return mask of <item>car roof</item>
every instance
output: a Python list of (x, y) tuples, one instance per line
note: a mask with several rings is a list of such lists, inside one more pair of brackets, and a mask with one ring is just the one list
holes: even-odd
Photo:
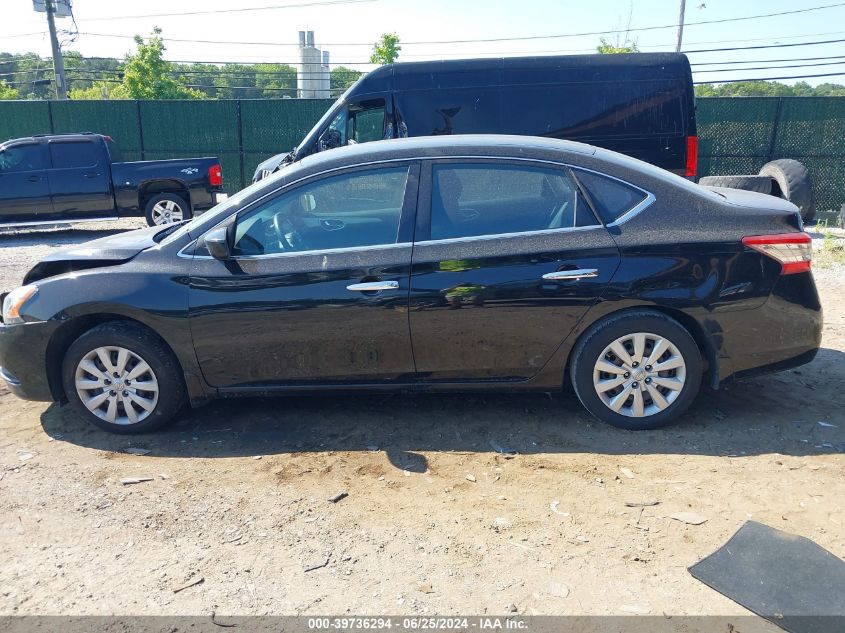
[(414, 158), (426, 158), (475, 155), (487, 155), (499, 157), (530, 158), (545, 158), (550, 151), (561, 154), (572, 153), (584, 155), (594, 155), (597, 147), (577, 142), (550, 138), (512, 135), (476, 134), (403, 138), (369, 142), (334, 149), (310, 155), (297, 162), (309, 171), (337, 163), (350, 164)]

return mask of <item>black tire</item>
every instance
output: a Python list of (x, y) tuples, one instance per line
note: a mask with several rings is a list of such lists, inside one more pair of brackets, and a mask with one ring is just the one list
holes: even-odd
[[(70, 345), (63, 360), (62, 377), (65, 394), (71, 407), (82, 418), (109, 432), (121, 434), (136, 434), (150, 432), (168, 423), (183, 408), (187, 401), (183, 372), (178, 361), (172, 352), (158, 336), (141, 326), (125, 322), (115, 321), (99, 325), (86, 332)], [(138, 356), (149, 365), (158, 384), (158, 397), (155, 406), (146, 418), (131, 424), (115, 424), (94, 414), (84, 405), (76, 388), (76, 373), (79, 363), (88, 354), (102, 346), (115, 346), (125, 348)]]
[(760, 170), (760, 174), (771, 178), (773, 182), (771, 194), (789, 200), (798, 207), (802, 218), (805, 223), (809, 223), (814, 219), (816, 210), (811, 177), (806, 166), (797, 160), (789, 159), (778, 159), (765, 164)]
[(171, 193), (162, 193), (154, 196), (147, 200), (145, 207), (145, 216), (148, 226), (165, 226), (168, 222), (156, 223), (154, 216), (154, 209), (157, 204), (164, 202), (171, 202), (175, 204), (181, 214), (182, 219), (190, 219), (192, 216), (190, 206), (182, 196)]
[[(570, 364), (570, 377), (575, 392), (584, 407), (597, 418), (614, 426), (629, 430), (643, 430), (659, 428), (673, 422), (682, 415), (694, 400), (700, 388), (702, 372), (701, 353), (695, 341), (688, 331), (677, 321), (661, 313), (648, 310), (632, 310), (609, 316), (595, 324), (583, 334), (572, 353)], [(638, 332), (649, 333), (665, 338), (677, 348), (686, 366), (686, 374), (683, 386), (675, 399), (663, 410), (644, 417), (631, 417), (615, 412), (600, 398), (594, 385), (593, 376), (596, 363), (604, 350), (620, 337)]]
[(769, 176), (751, 175), (728, 175), (724, 176), (708, 176), (700, 178), (698, 184), (706, 186), (723, 187), (751, 191), (767, 194), (772, 194), (772, 180)]

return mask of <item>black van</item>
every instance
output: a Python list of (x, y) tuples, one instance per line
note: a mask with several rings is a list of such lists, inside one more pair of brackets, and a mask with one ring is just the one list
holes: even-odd
[(694, 96), (690, 64), (684, 54), (638, 53), (632, 54), (560, 56), (414, 62), (385, 65), (363, 76), (342, 95), (291, 153), (274, 156), (258, 166), (253, 181), (269, 175), (283, 165), (317, 152), (343, 145), (397, 137), (454, 134), (491, 133), (542, 136), (581, 141), (627, 154), (689, 178), (696, 175), (697, 145)]

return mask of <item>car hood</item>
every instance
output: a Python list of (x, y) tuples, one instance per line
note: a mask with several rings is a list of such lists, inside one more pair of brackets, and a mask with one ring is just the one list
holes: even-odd
[(272, 156), (258, 165), (254, 173), (253, 183), (267, 176), (263, 172), (273, 173), (289, 160), (288, 158), (291, 154), (290, 151)]
[(130, 260), (140, 253), (156, 244), (155, 236), (162, 231), (163, 227), (157, 226), (120, 233), (90, 241), (65, 250), (54, 252), (44, 258), (29, 271), (23, 280), (25, 284), (56, 275), (87, 269), (120, 264)]

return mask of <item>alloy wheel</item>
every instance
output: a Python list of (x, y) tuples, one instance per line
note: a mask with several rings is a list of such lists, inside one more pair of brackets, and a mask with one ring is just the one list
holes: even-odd
[(89, 411), (104, 421), (119, 425), (129, 425), (138, 423), (144, 420), (155, 410), (159, 395), (159, 383), (150, 365), (137, 354), (126, 348), (114, 346), (97, 347), (88, 353), (79, 361), (75, 374), (75, 387), (80, 400)]
[(686, 376), (686, 361), (676, 345), (664, 336), (643, 332), (622, 335), (607, 346), (596, 361), (593, 373), (593, 385), (600, 399), (611, 411), (628, 417), (641, 418), (651, 416), (668, 408), (679, 396), (684, 388)]
[(165, 225), (182, 221), (184, 216), (183, 210), (178, 203), (172, 200), (161, 200), (152, 206), (151, 215), (154, 225)]

